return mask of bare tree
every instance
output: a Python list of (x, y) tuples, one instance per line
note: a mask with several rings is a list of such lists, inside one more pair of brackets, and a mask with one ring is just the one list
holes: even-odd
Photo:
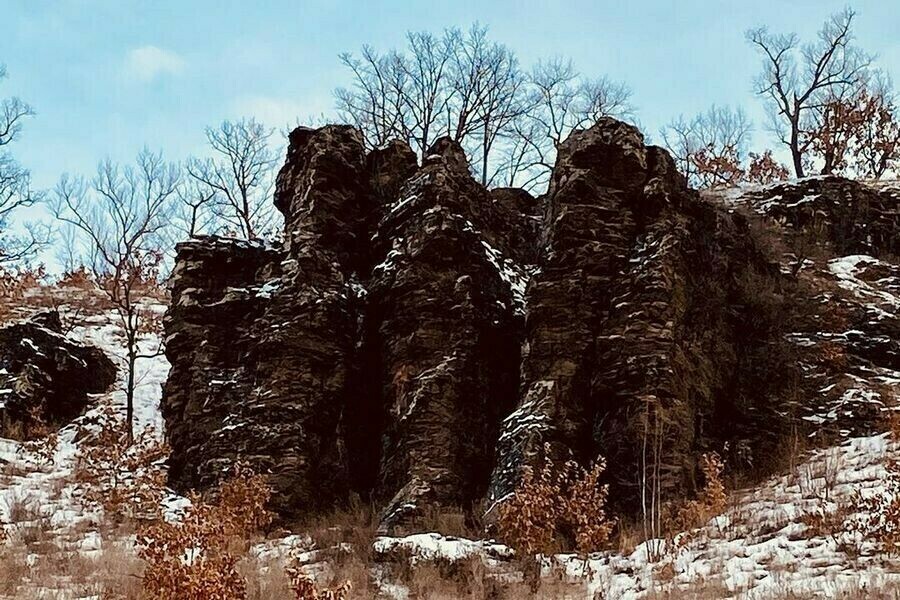
[(511, 123), (527, 109), (523, 96), (526, 79), (519, 66), (517, 58), (506, 46), (490, 41), (487, 35), (487, 28), (476, 24), (464, 36), (458, 35), (457, 51), (453, 55), (451, 67), (451, 106), (456, 115), (456, 125), (452, 135), (458, 142), (468, 148), (471, 162), (478, 173), (482, 184), (486, 186), (491, 185), (499, 175), (501, 167), (492, 163), (492, 154), (499, 139), (510, 132)]
[(811, 142), (803, 136), (804, 128), (809, 128), (816, 108), (833, 99), (853, 95), (865, 84), (872, 59), (853, 44), (852, 26), (855, 14), (850, 8), (830, 17), (820, 31), (816, 41), (801, 46), (797, 34), (772, 34), (764, 27), (747, 31), (747, 40), (758, 49), (763, 57), (763, 68), (756, 82), (757, 92), (766, 97), (774, 129), (783, 143), (789, 147), (796, 176), (805, 176), (804, 157)]
[(579, 91), (581, 105), (580, 109), (583, 119), (579, 126), (596, 123), (601, 117), (612, 116), (624, 118), (633, 116), (633, 108), (631, 104), (631, 89), (622, 82), (618, 82), (604, 76), (594, 79), (583, 80)]
[[(12, 217), (23, 208), (32, 207), (41, 197), (31, 187), (31, 173), (18, 163), (9, 150), (9, 146), (19, 138), (25, 120), (34, 115), (34, 111), (28, 104), (16, 97), (11, 97), (0, 100), (0, 233), (0, 265), (6, 265), (31, 257), (47, 244), (49, 237), (49, 228), (40, 224), (26, 222), (23, 226), (24, 232), (20, 234), (10, 233), (13, 228)], [(5, 67), (0, 64), (0, 82), (7, 76)]]
[(65, 275), (74, 273), (82, 264), (82, 256), (79, 248), (78, 229), (68, 223), (64, 223), (58, 230), (56, 244), (55, 257), (58, 263), (62, 268)]
[(171, 201), (176, 193), (180, 177), (179, 167), (164, 161), (161, 155), (144, 150), (138, 154), (135, 165), (122, 167), (108, 160), (101, 163), (95, 176), (88, 182), (82, 178), (65, 175), (60, 179), (49, 201), (50, 210), (61, 222), (73, 227), (80, 233), (89, 267), (98, 286), (117, 311), (125, 340), (127, 368), (126, 395), (126, 419), (130, 442), (133, 438), (135, 367), (138, 360), (158, 356), (161, 348), (150, 354), (142, 354), (139, 347), (140, 337), (151, 313), (140, 302), (140, 294), (150, 284), (155, 284), (156, 272), (162, 259), (161, 239), (170, 218)]
[[(537, 123), (524, 112), (510, 122), (508, 133), (501, 136), (502, 149), (497, 163), (495, 177), (503, 185), (510, 187), (517, 186), (530, 191), (540, 187), (545, 181), (552, 165), (555, 148), (545, 143), (543, 132)], [(526, 104), (526, 108), (531, 108)]]
[(531, 72), (527, 86), (528, 93), (521, 119), (511, 125), (512, 135), (519, 138), (513, 145), (521, 151), (523, 146), (529, 148), (525, 154), (530, 160), (523, 161), (515, 160), (519, 170), (512, 179), (529, 188), (539, 188), (545, 184), (555, 161), (556, 150), (572, 131), (590, 126), (602, 117), (609, 116), (620, 118), (631, 117), (630, 91), (624, 84), (615, 82), (607, 78), (585, 79), (576, 71), (571, 62), (555, 58), (537, 63)]
[(380, 54), (364, 46), (359, 58), (343, 53), (340, 60), (353, 72), (353, 87), (335, 90), (339, 115), (362, 130), (369, 147), (379, 147), (394, 137), (408, 142), (422, 158), (437, 137), (448, 135), (465, 147), (470, 163), (485, 186), (517, 183), (540, 188), (551, 168), (556, 147), (574, 129), (587, 126), (603, 116), (628, 116), (631, 112), (629, 88), (606, 78), (585, 79), (567, 62), (556, 59), (538, 64), (529, 75), (523, 72), (513, 51), (489, 39), (487, 28), (476, 24), (464, 32), (450, 28), (438, 36), (427, 32), (408, 33), (406, 50)]
[(679, 117), (663, 128), (660, 133), (664, 145), (674, 158), (679, 169), (688, 179), (695, 187), (707, 188), (736, 185), (743, 175), (742, 165), (745, 161), (747, 148), (752, 127), (750, 121), (742, 110), (715, 106), (689, 120)]
[(360, 59), (349, 53), (340, 54), (340, 60), (353, 74), (353, 88), (336, 88), (335, 94), (339, 116), (362, 131), (369, 147), (380, 147), (395, 137), (408, 141), (412, 136), (405, 96), (406, 82), (406, 71), (402, 64), (403, 60), (396, 52), (381, 56), (368, 46), (363, 46)]
[(418, 150), (421, 156), (430, 148), (434, 140), (450, 131), (451, 112), (450, 105), (453, 91), (449, 83), (450, 60), (459, 49), (460, 35), (456, 29), (445, 30), (444, 35), (436, 36), (427, 32), (411, 32), (407, 34), (410, 55), (398, 55), (401, 67), (406, 77), (403, 97), (406, 111), (409, 117), (411, 138), (414, 148)]
[(567, 137), (569, 133), (587, 122), (587, 117), (583, 109), (584, 104), (580, 95), (579, 73), (574, 69), (571, 61), (563, 61), (557, 57), (548, 61), (538, 63), (533, 69), (530, 80), (533, 104), (535, 109), (531, 118), (544, 130), (543, 138), (552, 142), (555, 149)]
[(173, 219), (171, 224), (174, 231), (179, 238), (192, 238), (200, 234), (214, 232), (216, 228), (217, 219), (213, 204), (217, 196), (216, 189), (193, 177), (186, 177), (181, 180), (176, 190), (176, 202), (172, 213)]
[(218, 128), (207, 128), (206, 133), (208, 142), (214, 154), (213, 158), (189, 160), (186, 168), (188, 175), (214, 193), (215, 198), (208, 202), (218, 218), (243, 238), (250, 239), (271, 233), (275, 224), (275, 212), (270, 196), (274, 183), (278, 152), (271, 145), (271, 137), (275, 131), (250, 118), (237, 121), (224, 121)]

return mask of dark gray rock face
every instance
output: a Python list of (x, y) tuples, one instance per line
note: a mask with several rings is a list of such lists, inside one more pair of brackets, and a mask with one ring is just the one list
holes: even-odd
[(276, 492), (273, 507), (288, 518), (334, 505), (353, 492), (379, 499), (385, 505), (384, 528), (402, 530), (431, 506), (471, 506), (483, 497), (492, 467), (499, 422), (516, 400), (525, 269), (517, 261), (534, 255), (538, 203), (528, 194), (507, 192), (497, 200), (471, 179), (461, 148), (449, 139), (438, 140), (421, 170), (407, 145), (396, 143), (366, 155), (359, 134), (349, 127), (327, 127), (319, 130), (297, 129), (291, 135), (286, 163), (278, 177), (274, 203), (285, 216), (285, 244), (279, 250), (254, 243), (205, 238), (179, 244), (167, 324), (167, 354), (172, 366), (162, 405), (172, 449), (170, 479), (177, 489), (209, 486), (235, 461), (247, 462), (269, 475)]
[(234, 461), (243, 461), (270, 475), (275, 494), (274, 508), (284, 515), (330, 506), (348, 492), (347, 463), (339, 430), (346, 406), (349, 368), (356, 326), (349, 276), (357, 266), (363, 222), (363, 203), (372, 199), (362, 193), (368, 176), (360, 134), (348, 127), (329, 127), (316, 131), (300, 128), (291, 133), (288, 160), (276, 179), (275, 205), (286, 215), (285, 248), (277, 250), (256, 243), (203, 239), (179, 245), (171, 308), (167, 317), (167, 355), (174, 368), (166, 385), (163, 409), (173, 446), (172, 483), (180, 488), (213, 484)]
[(810, 435), (831, 442), (852, 435), (869, 435), (885, 428), (885, 414), (894, 403), (892, 387), (900, 362), (900, 269), (896, 259), (900, 241), (900, 191), (895, 182), (859, 182), (835, 176), (809, 178), (732, 192), (719, 202), (755, 213), (776, 226), (777, 235), (769, 239), (784, 250), (783, 269), (794, 274), (806, 290), (803, 302), (807, 307), (796, 321), (789, 339), (804, 351), (799, 354), (808, 399), (801, 410), (802, 418), (812, 429)]
[(878, 257), (900, 255), (900, 189), (886, 185), (871, 185), (837, 176), (820, 176), (753, 189), (740, 196), (739, 203), (798, 232), (813, 238), (813, 242), (828, 243), (832, 252), (838, 255), (866, 254)]
[(481, 496), (492, 462), (498, 422), (514, 403), (517, 381), (519, 341), (515, 331), (513, 291), (502, 276), (503, 253), (492, 246), (485, 232), (492, 221), (500, 221), (488, 193), (472, 180), (464, 163), (460, 163), (461, 148), (445, 138), (433, 147), (424, 167), (403, 187), (397, 200), (387, 207), (374, 239), (382, 262), (375, 266), (367, 287), (365, 348), (378, 358), (377, 378), (384, 426), (382, 434), (383, 452), (376, 495), (390, 499), (383, 520), (384, 527), (398, 531), (429, 505), (466, 506)]
[[(573, 133), (560, 149), (547, 195), (537, 199), (517, 188), (486, 190), (471, 178), (462, 148), (448, 137), (436, 141), (420, 168), (411, 149), (398, 141), (366, 154), (360, 134), (345, 125), (293, 131), (274, 199), (285, 220), (283, 247), (207, 237), (180, 244), (166, 324), (171, 371), (162, 401), (172, 449), (170, 480), (175, 489), (210, 486), (238, 460), (268, 474), (275, 489), (273, 507), (286, 519), (326, 510), (358, 494), (381, 507), (383, 532), (416, 531), (422, 515), (434, 509), (488, 510), (514, 489), (523, 466), (540, 459), (546, 444), (554, 458), (588, 462), (603, 454), (608, 460), (613, 502), (625, 510), (634, 509), (642, 472), (650, 469), (669, 498), (691, 492), (701, 452), (726, 451), (732, 468), (756, 474), (777, 468), (765, 460), (790, 432), (815, 424), (811, 389), (836, 373), (814, 376), (826, 338), (796, 342), (825, 318), (820, 293), (838, 287), (833, 273), (810, 281), (788, 269), (766, 239), (791, 222), (804, 231), (803, 214), (746, 214), (720, 198), (705, 198), (689, 189), (665, 150), (647, 145), (635, 127), (605, 118), (589, 129)], [(861, 200), (850, 216), (836, 208), (828, 222), (831, 252), (891, 249), (892, 229), (887, 203), (841, 184), (836, 188)], [(842, 332), (851, 356), (887, 367), (898, 357), (894, 329), (872, 318), (873, 307), (847, 300), (844, 312), (866, 335)], [(863, 223), (879, 223), (870, 238)]]
[(31, 437), (31, 432), (38, 424), (57, 428), (77, 417), (91, 402), (89, 395), (106, 392), (116, 380), (116, 366), (100, 349), (70, 339), (63, 335), (58, 313), (47, 312), (36, 315), (28, 321), (13, 324), (0, 328), (0, 399), (3, 431), (7, 433), (16, 428), (25, 439)]
[(260, 430), (241, 431), (250, 424), (241, 418), (241, 411), (254, 393), (253, 367), (245, 358), (253, 343), (245, 335), (255, 321), (261, 317), (272, 286), (265, 283), (273, 280), (280, 265), (278, 252), (260, 243), (206, 237), (178, 245), (176, 265), (172, 277), (172, 301), (165, 318), (166, 352), (171, 367), (161, 408), (172, 450), (169, 475), (172, 485), (180, 489), (210, 485), (238, 454), (252, 453), (258, 442), (253, 436), (269, 437)]
[[(698, 454), (737, 440), (745, 430), (752, 430), (768, 412), (759, 407), (729, 407), (727, 398), (750, 394), (758, 378), (743, 371), (738, 354), (746, 356), (778, 339), (778, 327), (754, 329), (745, 323), (753, 309), (741, 305), (739, 282), (753, 270), (781, 285), (779, 271), (752, 242), (745, 219), (717, 209), (688, 188), (667, 153), (658, 148), (645, 146), (637, 129), (613, 120), (603, 120), (591, 129), (574, 133), (561, 147), (548, 196), (537, 275), (531, 280), (525, 300), (527, 310), (519, 403), (514, 412), (505, 419), (488, 501), (489, 509), (513, 490), (522, 466), (541, 458), (547, 447), (553, 460), (575, 459), (586, 463), (603, 454), (608, 460), (614, 503), (634, 506), (641, 473), (655, 470), (646, 460), (648, 446), (657, 457), (659, 484), (668, 498), (693, 488)], [(768, 375), (774, 382), (788, 376), (785, 368), (775, 367)], [(717, 427), (727, 413), (732, 421), (723, 429)]]

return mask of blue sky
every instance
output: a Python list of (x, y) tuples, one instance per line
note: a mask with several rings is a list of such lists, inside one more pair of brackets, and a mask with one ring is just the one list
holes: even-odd
[[(0, 39), (0, 59), (11, 75), (0, 87), (0, 96), (17, 95), (31, 103), (38, 113), (15, 148), (19, 160), (32, 170), (37, 186), (50, 187), (62, 172), (90, 172), (103, 157), (129, 161), (143, 145), (162, 150), (170, 160), (203, 151), (203, 127), (226, 118), (251, 115), (279, 128), (300, 118), (332, 110), (332, 89), (349, 81), (336, 56), (343, 50), (357, 50), (364, 42), (382, 48), (403, 44), (404, 31), (469, 25), (476, 20), (490, 27), (493, 38), (514, 48), (525, 65), (552, 54), (572, 58), (580, 71), (591, 76), (605, 74), (630, 84), (639, 120), (651, 134), (675, 115), (696, 113), (713, 103), (743, 105), (757, 124), (757, 144), (766, 143), (762, 107), (751, 91), (751, 81), (758, 69), (758, 58), (742, 37), (748, 27), (761, 24), (811, 37), (828, 15), (844, 7), (844, 0), (756, 1), (647, 0), (582, 2), (461, 0), (425, 2), (385, 2), (176, 0), (1, 0), (0, 12), (4, 33)], [(857, 35), (862, 46), (879, 55), (879, 63), (900, 84), (900, 0), (852, 1), (858, 13)]]

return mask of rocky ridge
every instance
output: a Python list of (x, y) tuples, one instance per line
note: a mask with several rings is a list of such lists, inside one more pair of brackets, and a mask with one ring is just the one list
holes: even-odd
[[(170, 374), (161, 404), (172, 452), (170, 478), (175, 489), (209, 486), (239, 461), (270, 474), (276, 509), (285, 520), (328, 509), (358, 494), (383, 506), (382, 531), (411, 533), (431, 509), (488, 511), (513, 490), (521, 467), (550, 452), (553, 458), (589, 462), (601, 454), (609, 459), (613, 503), (633, 511), (647, 444), (655, 444), (659, 485), (670, 496), (691, 492), (697, 479), (697, 457), (706, 450), (724, 451), (736, 475), (755, 476), (775, 470), (774, 451), (792, 435), (843, 435), (875, 428), (889, 400), (877, 377), (892, 377), (896, 325), (858, 297), (864, 287), (893, 286), (896, 225), (888, 192), (849, 190), (828, 180), (797, 184), (819, 186), (829, 226), (793, 213), (775, 190), (705, 197), (689, 189), (664, 150), (645, 144), (639, 130), (610, 118), (573, 135), (561, 146), (548, 193), (539, 199), (516, 189), (486, 190), (472, 179), (461, 148), (449, 138), (438, 139), (419, 166), (412, 151), (399, 141), (367, 154), (359, 133), (346, 125), (294, 130), (274, 200), (286, 220), (283, 246), (210, 237), (179, 243), (166, 328)], [(871, 258), (836, 260), (845, 252), (866, 252)], [(847, 410), (846, 391), (856, 391), (857, 409)], [(839, 198), (858, 198), (859, 208), (849, 211)], [(816, 393), (834, 383), (834, 398)]]

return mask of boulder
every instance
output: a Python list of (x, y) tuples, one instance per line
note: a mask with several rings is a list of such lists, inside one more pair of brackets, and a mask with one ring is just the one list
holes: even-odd
[(0, 328), (0, 420), (4, 436), (14, 435), (27, 439), (49, 428), (57, 428), (78, 416), (91, 404), (91, 395), (106, 392), (116, 380), (116, 366), (101, 349), (70, 339), (63, 334), (58, 312), (48, 311), (36, 315), (27, 321), (11, 324)]

